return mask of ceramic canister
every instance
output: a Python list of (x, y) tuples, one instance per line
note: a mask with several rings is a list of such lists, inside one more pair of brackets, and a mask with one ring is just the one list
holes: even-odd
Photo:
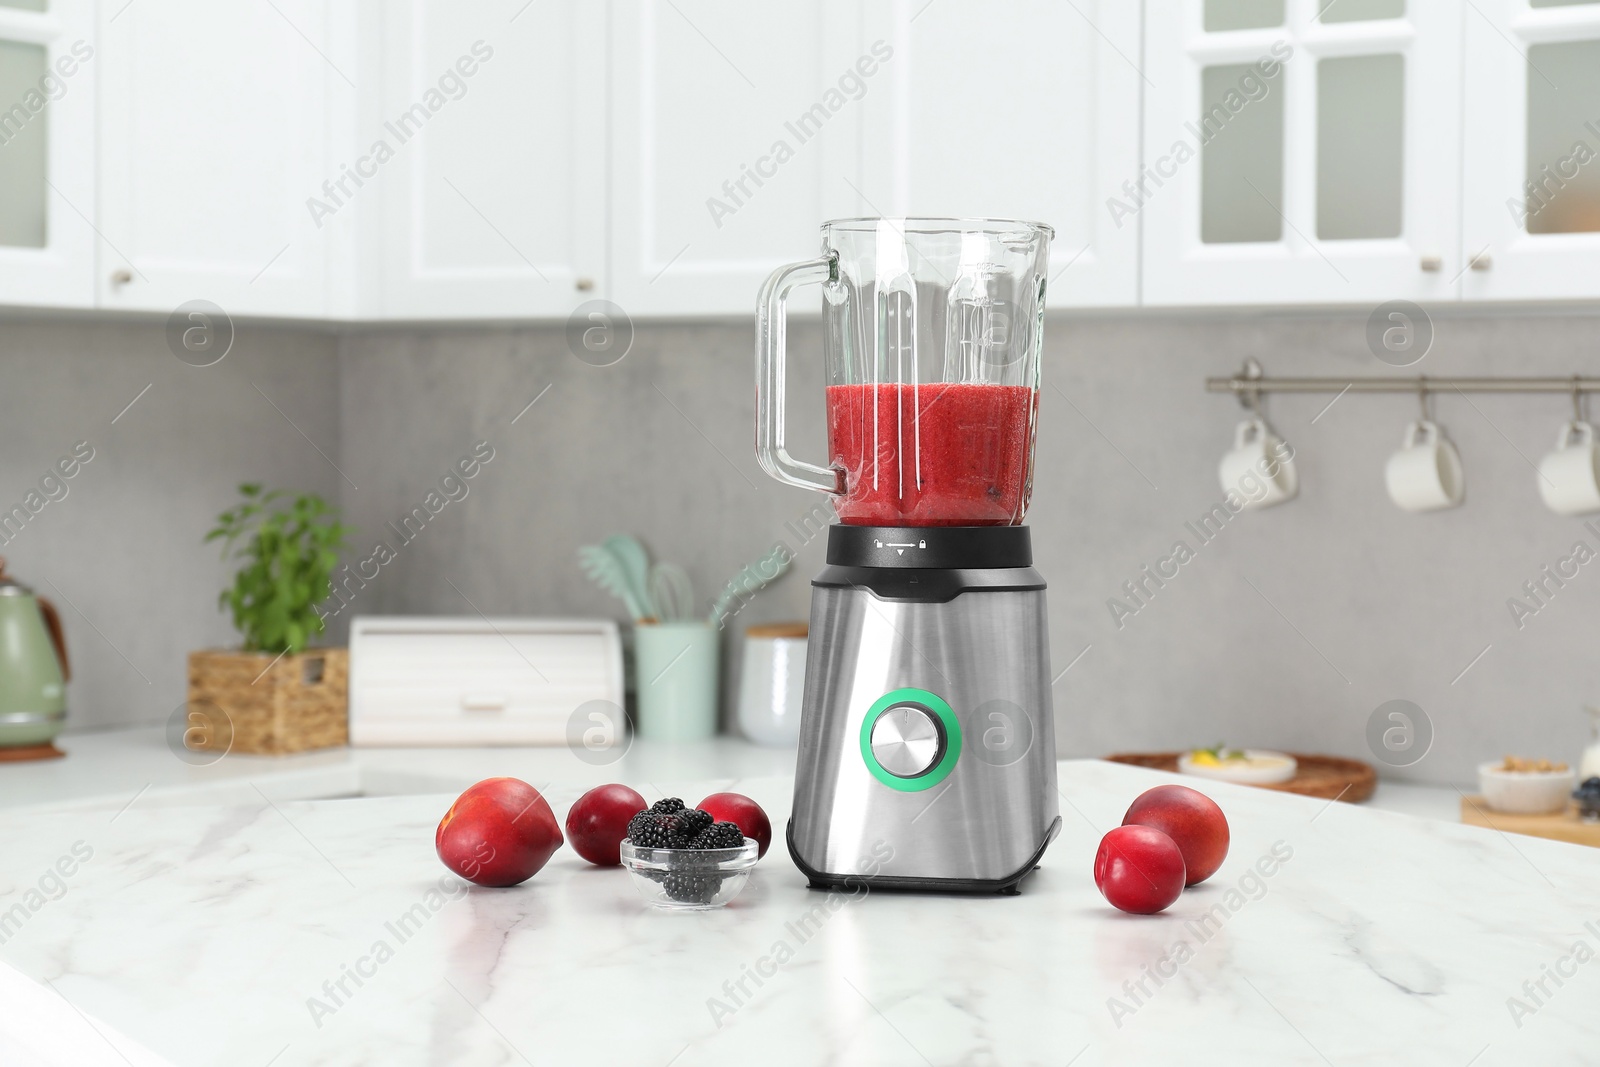
[(739, 730), (754, 743), (773, 747), (794, 747), (798, 742), (806, 660), (807, 623), (795, 622), (753, 625), (746, 630), (738, 704)]

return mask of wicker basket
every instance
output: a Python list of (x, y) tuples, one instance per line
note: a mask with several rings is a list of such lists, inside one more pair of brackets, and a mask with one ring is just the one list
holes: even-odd
[(348, 656), (347, 648), (320, 648), (275, 659), (269, 654), (219, 650), (191, 652), (188, 664), (188, 702), (191, 727), (184, 736), (189, 748), (261, 754), (283, 754), (347, 744), (348, 738), (347, 696)]

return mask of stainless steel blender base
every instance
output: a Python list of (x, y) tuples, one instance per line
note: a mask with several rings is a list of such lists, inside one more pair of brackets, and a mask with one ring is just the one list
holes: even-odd
[(795, 863), (807, 877), (809, 888), (840, 888), (855, 892), (863, 888), (932, 892), (996, 893), (1014, 895), (1020, 892), (1020, 883), (1026, 876), (1039, 868), (1039, 862), (1048, 846), (1060, 832), (1061, 820), (1058, 815), (1053, 821), (1037, 851), (1020, 869), (1007, 876), (995, 879), (941, 878), (883, 875), (845, 875), (829, 874), (811, 869), (796, 850), (793, 818), (789, 821), (786, 831), (786, 844)]
[(940, 602), (881, 597), (851, 578), (870, 568), (830, 568), (815, 582), (793, 812), (787, 835), (790, 854), (814, 886), (1010, 892), (1036, 865), (1060, 826), (1043, 581), (1030, 567), (961, 572), (966, 590)]

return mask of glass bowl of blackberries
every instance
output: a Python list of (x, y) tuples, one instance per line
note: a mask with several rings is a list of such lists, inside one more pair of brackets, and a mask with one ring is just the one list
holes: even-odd
[(724, 906), (742, 891), (759, 856), (758, 841), (745, 837), (736, 823), (716, 821), (708, 812), (686, 807), (679, 798), (667, 798), (636, 814), (629, 822), (628, 832), (620, 847), (621, 863), (629, 871), (636, 890), (653, 906), (665, 909), (704, 910)]
[(1600, 821), (1600, 777), (1589, 777), (1578, 786), (1572, 794), (1581, 817), (1586, 821)]

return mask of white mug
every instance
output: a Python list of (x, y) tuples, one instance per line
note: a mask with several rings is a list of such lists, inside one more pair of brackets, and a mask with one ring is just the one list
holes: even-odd
[(1406, 511), (1419, 512), (1443, 509), (1458, 506), (1464, 498), (1464, 481), (1461, 461), (1457, 450), (1432, 421), (1421, 420), (1408, 425), (1401, 449), (1389, 458), (1386, 468), (1386, 482), (1389, 495), (1396, 505)]
[(1293, 451), (1260, 417), (1238, 423), (1232, 449), (1224, 455), (1219, 468), (1220, 483), (1225, 493), (1238, 493), (1244, 509), (1261, 509), (1293, 499), (1298, 494), (1298, 478), (1293, 459)]
[(1600, 511), (1600, 476), (1597, 472), (1597, 453), (1593, 426), (1589, 422), (1575, 421), (1563, 425), (1556, 449), (1543, 457), (1539, 465), (1539, 488), (1545, 504), (1556, 514), (1571, 516)]

